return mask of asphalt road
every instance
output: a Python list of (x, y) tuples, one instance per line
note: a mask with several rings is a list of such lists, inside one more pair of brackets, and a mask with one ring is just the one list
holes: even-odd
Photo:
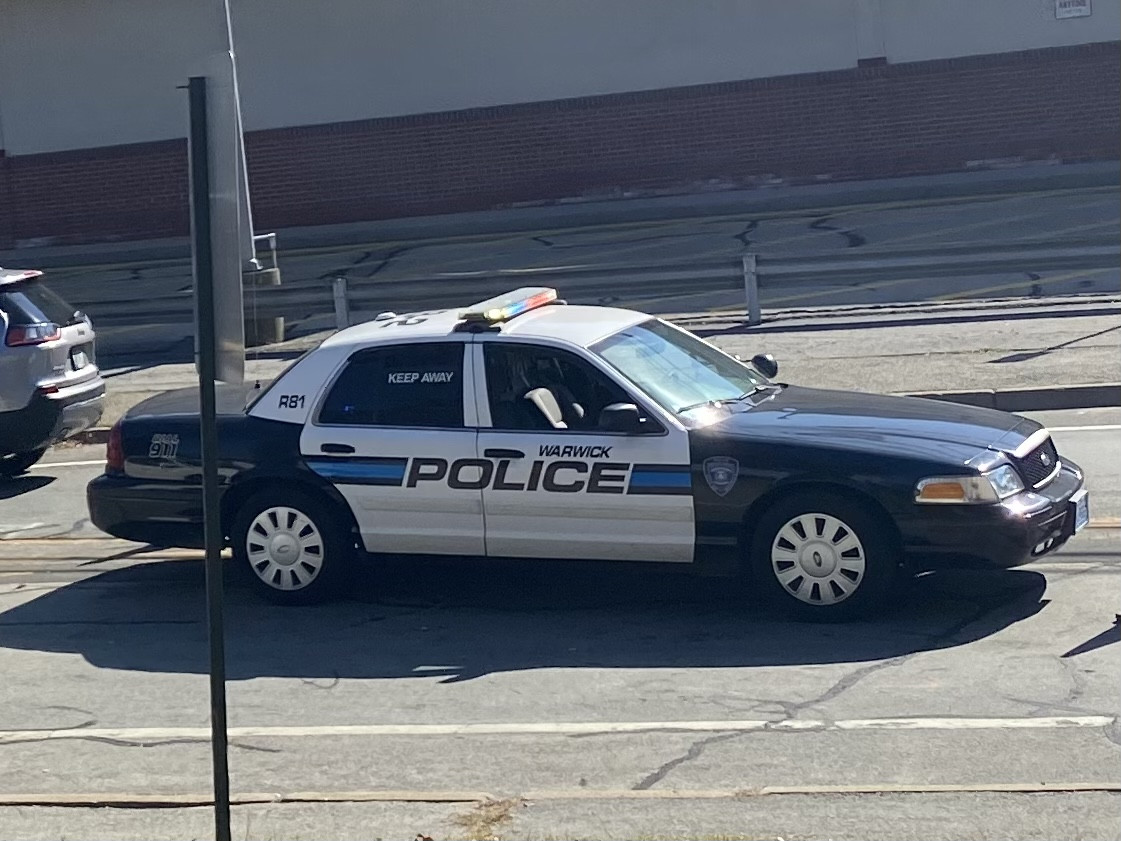
[[(1118, 707), (1118, 515), (1121, 511), (1120, 409), (1041, 413), (1064, 452), (1089, 470), (1095, 524), (1053, 557), (1014, 571), (938, 574), (921, 578), (893, 614), (875, 621), (842, 626), (790, 624), (724, 581), (695, 580), (668, 573), (579, 565), (400, 564), (384, 570), (377, 590), (359, 587), (347, 603), (282, 611), (260, 603), (232, 579), (227, 612), (233, 791), (296, 794), (329, 802), (237, 806), (234, 813), (237, 838), (403, 837), (732, 838), (1121, 838)], [(130, 554), (122, 543), (97, 539), (80, 523), (82, 486), (98, 454), (72, 448), (54, 452), (31, 479), (55, 477), (51, 484), (3, 500), (0, 575), (0, 801), (74, 802), (83, 793), (205, 794), (209, 788), (202, 570), (193, 553)], [(208, 835), (209, 815), (202, 809), (124, 811), (0, 806), (0, 825), (6, 838), (188, 838)], [(38, 519), (71, 539), (12, 539), (50, 533), (52, 528), (20, 529)], [(389, 802), (363, 802), (390, 790)]]
[[(479, 272), (601, 264), (650, 264), (726, 258), (731, 265), (747, 250), (765, 257), (828, 255), (842, 257), (893, 250), (1012, 247), (1041, 243), (1115, 242), (1121, 225), (1115, 187), (869, 204), (761, 214), (740, 214), (460, 237), (442, 237), (282, 251), (279, 260), (285, 287), (307, 291), (303, 302), (285, 313), (289, 337), (334, 325), (330, 281), (343, 276), (367, 303), (353, 317), (368, 317), (379, 311), (466, 304), (499, 290), (494, 281), (479, 280)], [(100, 360), (107, 366), (191, 359), (193, 330), (189, 318), (192, 284), (189, 261), (167, 260), (52, 269), (47, 277), (62, 295), (91, 314), (98, 329)], [(913, 272), (868, 282), (838, 284), (762, 284), (761, 294), (764, 308), (1116, 292), (1121, 275), (1117, 268), (1038, 271), (1028, 256), (1001, 275), (930, 279)], [(739, 282), (688, 286), (652, 298), (641, 278), (616, 277), (609, 283), (561, 294), (574, 302), (611, 302), (659, 313), (744, 305)], [(496, 282), (503, 290), (520, 282), (515, 274)], [(254, 296), (247, 290), (246, 311), (252, 311)]]

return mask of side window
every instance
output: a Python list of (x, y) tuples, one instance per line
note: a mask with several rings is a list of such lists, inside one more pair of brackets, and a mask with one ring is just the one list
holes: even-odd
[(551, 430), (596, 431), (599, 427), (599, 417), (604, 407), (613, 403), (631, 401), (625, 392), (593, 366), (571, 353), (542, 346), (492, 342), (486, 344), (484, 349), (489, 403), (493, 428), (512, 430)]
[(334, 425), (430, 427), (460, 427), (464, 425), (463, 404), (463, 363), (464, 345), (457, 342), (427, 344), (410, 344), (364, 350), (352, 356), (346, 367), (335, 382), (323, 403), (318, 420), (319, 424)]

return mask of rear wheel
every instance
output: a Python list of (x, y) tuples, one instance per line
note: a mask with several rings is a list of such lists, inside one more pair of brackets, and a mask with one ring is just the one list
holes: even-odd
[(900, 553), (886, 515), (857, 501), (831, 492), (805, 492), (780, 499), (761, 517), (753, 539), (752, 564), (756, 578), (780, 608), (802, 620), (839, 621), (875, 614), (887, 605), (899, 579)]
[(11, 454), (0, 459), (0, 477), (11, 478), (19, 475), (25, 472), (42, 458), (46, 452), (45, 448), (19, 453)]
[(241, 508), (235, 521), (232, 538), (235, 559), (248, 571), (251, 584), (265, 597), (280, 604), (309, 604), (328, 600), (336, 595), (352, 568), (354, 556), (348, 528), (328, 506), (316, 497), (299, 491), (265, 491), (252, 496)]

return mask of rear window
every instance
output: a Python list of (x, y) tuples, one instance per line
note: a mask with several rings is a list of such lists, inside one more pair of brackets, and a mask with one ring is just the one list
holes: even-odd
[(36, 279), (28, 282), (21, 282), (0, 292), (0, 307), (8, 316), (10, 324), (21, 325), (50, 322), (65, 326), (79, 323), (81, 320), (76, 309)]

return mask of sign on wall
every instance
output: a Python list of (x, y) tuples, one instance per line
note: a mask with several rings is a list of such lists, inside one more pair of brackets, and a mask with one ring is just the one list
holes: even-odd
[(1055, 15), (1057, 19), (1073, 18), (1090, 16), (1092, 12), (1091, 0), (1055, 0)]

